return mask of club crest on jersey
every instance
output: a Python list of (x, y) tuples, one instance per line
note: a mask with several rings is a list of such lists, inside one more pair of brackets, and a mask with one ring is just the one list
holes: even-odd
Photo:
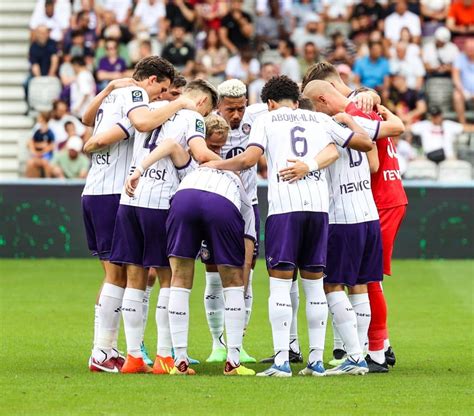
[(225, 157), (227, 159), (229, 159), (238, 155), (244, 152), (244, 148), (240, 147), (235, 147), (231, 149), (227, 152), (227, 153)]
[(204, 247), (202, 247), (200, 251), (200, 256), (202, 260), (209, 260), (210, 256), (210, 253), (208, 249)]
[(143, 95), (142, 91), (138, 90), (133, 90), (131, 94), (132, 94), (132, 102), (142, 102), (143, 100)]
[(203, 121), (204, 120), (197, 119), (195, 125), (195, 130), (200, 133), (205, 134), (205, 125)]
[(250, 124), (246, 123), (245, 122), (242, 126), (242, 132), (247, 135), (250, 133), (251, 129), (251, 128)]

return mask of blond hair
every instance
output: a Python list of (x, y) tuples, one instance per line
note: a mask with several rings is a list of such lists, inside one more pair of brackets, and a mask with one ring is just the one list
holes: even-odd
[(230, 128), (224, 118), (216, 114), (210, 114), (205, 118), (206, 132), (206, 138), (209, 138), (212, 134), (216, 132), (220, 132), (226, 135), (228, 134)]

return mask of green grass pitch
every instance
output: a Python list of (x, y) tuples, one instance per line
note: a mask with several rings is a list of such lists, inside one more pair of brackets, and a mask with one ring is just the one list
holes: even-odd
[[(306, 378), (295, 376), (291, 379), (223, 378), (221, 365), (200, 365), (195, 367), (198, 373), (196, 377), (180, 377), (89, 373), (87, 366), (92, 336), (93, 304), (102, 274), (98, 262), (94, 260), (0, 260), (1, 359), (0, 370), (0, 414), (49, 415), (165, 415), (169, 414), (206, 415), (334, 415), (350, 415), (473, 414), (473, 261), (395, 261), (394, 278), (386, 279), (385, 290), (388, 299), (390, 338), (397, 354), (398, 364), (388, 375), (368, 375), (364, 377)], [(245, 345), (248, 352), (260, 359), (272, 352), (267, 310), (268, 283), (264, 263), (260, 261), (254, 279), (254, 309)], [(203, 308), (203, 268), (198, 266), (191, 301), (190, 355), (204, 361), (210, 350), (210, 340)], [(157, 293), (155, 288), (152, 297), (146, 343), (154, 353), (156, 337), (154, 315)], [(304, 297), (302, 293), (299, 320), (299, 330), (303, 352), (307, 354), (306, 322), (304, 316)], [(329, 324), (325, 356), (326, 362), (331, 354), (332, 336)], [(294, 375), (303, 366), (293, 365)], [(262, 370), (265, 366), (257, 364), (254, 369)], [(119, 345), (124, 348), (123, 333)]]

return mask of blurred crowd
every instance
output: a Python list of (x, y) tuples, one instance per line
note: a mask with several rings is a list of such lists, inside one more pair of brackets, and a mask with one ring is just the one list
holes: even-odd
[[(60, 81), (60, 96), (50, 111), (40, 113), (29, 146), (33, 157), (27, 167), (27, 176), (83, 177), (84, 155), (73, 150), (79, 139), (86, 140), (91, 133), (79, 121), (89, 102), (109, 81), (131, 75), (134, 64), (144, 57), (155, 53), (165, 57), (188, 79), (204, 78), (216, 84), (230, 78), (238, 78), (248, 85), (248, 104), (260, 103), (260, 93), (265, 82), (275, 75), (284, 74), (299, 82), (308, 68), (316, 62), (328, 61), (335, 65), (346, 83), (353, 87), (365, 86), (378, 90), (384, 103), (406, 123), (408, 133), (399, 142), (400, 157), (408, 161), (421, 152), (436, 163), (456, 156), (454, 145), (456, 136), (463, 132), (472, 130), (470, 111), (474, 109), (474, 0), (377, 1), (373, 0), (38, 0), (31, 20), (30, 77), (57, 77)], [(28, 98), (28, 81), (25, 85)], [(69, 168), (60, 167), (66, 162)]]

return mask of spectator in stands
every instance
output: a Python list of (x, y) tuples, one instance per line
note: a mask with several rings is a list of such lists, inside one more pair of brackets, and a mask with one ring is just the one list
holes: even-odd
[(357, 51), (355, 45), (340, 32), (336, 31), (331, 36), (332, 40), (331, 44), (327, 47), (324, 53), (326, 57), (327, 61), (331, 63), (336, 66), (340, 64), (344, 64), (348, 65), (352, 68), (356, 55)]
[(55, 76), (57, 72), (59, 62), (58, 53), (55, 41), (49, 37), (49, 29), (45, 26), (38, 26), (34, 32), (34, 39), (29, 50), (29, 59), (31, 66), (30, 72), (33, 77), (44, 76)]
[(382, 56), (383, 50), (383, 46), (381, 42), (377, 41), (373, 41), (369, 43), (369, 56), (364, 57), (357, 59), (353, 69), (356, 83), (384, 92), (388, 91), (390, 70), (388, 59)]
[(336, 68), (341, 78), (347, 86), (354, 90), (356, 89), (356, 86), (354, 82), (354, 75), (349, 66), (345, 64), (341, 64), (336, 67)]
[(184, 27), (187, 33), (193, 32), (194, 26), (196, 19), (196, 13), (193, 4), (196, 2), (191, 2), (183, 0), (166, 0), (166, 23), (168, 28), (172, 28), (176, 26)]
[(226, 48), (222, 46), (219, 40), (218, 33), (215, 29), (209, 29), (204, 42), (204, 47), (197, 52), (196, 61), (196, 67), (200, 72), (204, 72), (207, 76), (208, 80), (217, 85), (225, 79), (225, 72), (228, 59), (228, 52)]
[(96, 76), (99, 83), (99, 90), (104, 89), (109, 82), (115, 79), (121, 78), (127, 68), (125, 61), (119, 57), (118, 52), (118, 43), (114, 40), (106, 40), (105, 45), (106, 52), (106, 56), (100, 59), (98, 64)]
[(71, 98), (70, 96), (71, 113), (81, 119), (87, 107), (94, 97), (96, 92), (96, 87), (94, 78), (92, 74), (86, 66), (84, 58), (78, 57), (74, 57), (71, 61), (76, 77), (76, 78), (71, 85)]
[(258, 60), (254, 58), (254, 54), (252, 50), (248, 47), (241, 49), (241, 53), (230, 58), (227, 63), (225, 72), (226, 74), (226, 78), (229, 79), (235, 78), (239, 79), (247, 85), (248, 85), (254, 80), (258, 77), (260, 70), (260, 65)]
[(278, 70), (276, 66), (272, 63), (269, 62), (262, 65), (260, 73), (260, 77), (254, 81), (250, 84), (248, 90), (249, 104), (261, 103), (261, 92), (265, 84), (273, 77), (278, 75)]
[(307, 42), (304, 46), (302, 56), (300, 56), (298, 60), (300, 69), (301, 79), (305, 75), (310, 66), (314, 64), (322, 61), (323, 59), (319, 51), (316, 46), (313, 42)]
[(447, 27), (453, 34), (458, 35), (470, 35), (474, 34), (474, 0), (453, 0), (449, 9), (448, 16), (446, 23)]
[(405, 135), (397, 136), (392, 138), (393, 144), (395, 145), (397, 153), (397, 158), (399, 163), (400, 171), (403, 176), (407, 169), (409, 162), (417, 158), (417, 153), (411, 143), (411, 136)]
[(454, 43), (450, 42), (451, 36), (449, 30), (445, 27), (439, 27), (434, 34), (434, 40), (425, 44), (422, 53), (424, 62), (428, 77), (451, 77), (452, 65), (460, 52)]
[(306, 17), (310, 15), (319, 14), (323, 12), (323, 7), (322, 0), (293, 0), (293, 4), (290, 5), (290, 10), (292, 15), (294, 19), (294, 23), (291, 27), (302, 28), (306, 23)]
[(48, 124), (50, 129), (53, 131), (55, 139), (55, 145), (56, 149), (62, 149), (68, 138), (68, 133), (66, 130), (66, 125), (70, 122), (74, 124), (77, 135), (81, 137), (85, 140), (88, 138), (88, 132), (84, 125), (75, 117), (69, 113), (67, 103), (63, 100), (56, 100), (53, 104), (52, 114)]
[(221, 42), (232, 54), (236, 54), (243, 48), (249, 46), (254, 33), (254, 27), (252, 21), (252, 17), (247, 13), (242, 10), (243, 0), (231, 0), (229, 13), (222, 19), (222, 23), (219, 31), (219, 35)]
[(96, 49), (95, 53), (96, 65), (102, 57), (106, 56), (106, 52), (105, 45), (106, 40), (114, 40), (119, 44), (118, 54), (126, 63), (128, 67), (130, 60), (127, 45), (132, 39), (132, 35), (130, 33), (127, 28), (124, 28), (119, 25), (115, 23), (104, 28), (102, 35), (102, 39), (99, 45)]
[(415, 123), (411, 127), (411, 132), (420, 137), (424, 154), (430, 160), (437, 163), (441, 162), (446, 159), (456, 159), (454, 148), (454, 144), (457, 136), (463, 132), (463, 128), (462, 124), (452, 121), (443, 119), (442, 110), (438, 107), (431, 107), (429, 110), (429, 119)]
[(393, 43), (400, 41), (400, 35), (401, 31), (404, 27), (408, 28), (413, 36), (416, 43), (419, 43), (421, 34), (421, 28), (420, 17), (408, 10), (408, 5), (406, 0), (400, 0), (395, 3), (395, 11), (386, 18), (384, 24), (384, 29), (385, 37)]
[(452, 72), (452, 77), (455, 89), (454, 88), (453, 96), (454, 106), (459, 120), (462, 124), (466, 124), (465, 108), (467, 103), (471, 105), (474, 104), (474, 38), (469, 38), (464, 45), (464, 52), (458, 55), (453, 65)]
[(49, 162), (53, 156), (54, 146), (54, 134), (48, 126), (48, 122), (50, 117), (49, 113), (40, 113), (37, 118), (37, 123), (35, 126), (32, 138), (28, 142), (28, 148), (31, 156), (26, 165), (25, 177), (34, 178), (47, 177), (49, 174)]
[(291, 79), (296, 82), (300, 82), (302, 78), (299, 63), (295, 55), (296, 52), (294, 43), (288, 39), (281, 39), (279, 42), (278, 50), (282, 59), (280, 66), (280, 74), (288, 76)]
[(131, 16), (132, 4), (132, 0), (102, 0), (99, 8), (102, 13), (107, 12), (112, 12), (115, 16), (118, 23), (127, 25)]
[(323, 0), (323, 14), (326, 22), (348, 22), (353, 10), (354, 0)]
[(409, 89), (404, 75), (400, 73), (395, 73), (392, 77), (387, 106), (394, 113), (403, 121), (408, 129), (411, 124), (419, 120), (425, 113), (427, 109), (427, 106), (422, 92), (413, 89)]
[(51, 176), (57, 178), (69, 179), (82, 178), (86, 178), (89, 168), (89, 158), (82, 153), (83, 143), (80, 137), (74, 136), (69, 138), (64, 149), (54, 154), (54, 155), (51, 161)]
[(64, 37), (63, 44), (64, 50), (68, 50), (71, 46), (72, 42), (72, 35), (76, 32), (82, 32), (84, 39), (84, 47), (90, 50), (94, 50), (96, 46), (97, 40), (97, 35), (95, 29), (91, 27), (91, 23), (90, 12), (83, 10), (81, 10), (76, 17), (72, 19), (71, 27), (67, 31)]
[(185, 27), (177, 25), (172, 28), (172, 41), (165, 46), (162, 52), (162, 57), (166, 59), (171, 63), (185, 76), (189, 76), (193, 70), (194, 66), (195, 50), (192, 45), (185, 41)]
[(63, 49), (65, 55), (70, 55), (71, 58), (77, 56), (83, 57), (89, 65), (93, 63), (94, 53), (94, 49), (86, 46), (84, 31), (80, 30), (76, 30), (71, 33), (71, 41), (68, 47)]
[(134, 12), (132, 23), (133, 31), (136, 33), (143, 31), (145, 31), (152, 36), (157, 36), (161, 43), (165, 42), (166, 36), (166, 25), (165, 21), (166, 15), (166, 10), (164, 2), (161, 0), (139, 0)]
[(302, 53), (303, 48), (306, 43), (311, 42), (315, 44), (320, 51), (324, 50), (329, 44), (328, 40), (324, 33), (324, 23), (320, 17), (320, 16), (314, 13), (310, 13), (304, 17), (304, 27), (296, 28), (291, 35), (291, 39), (295, 44), (299, 54), (303, 54)]
[(223, 17), (227, 14), (227, 6), (226, 2), (219, 0), (203, 0), (205, 1), (196, 4), (196, 8), (198, 20), (198, 26), (202, 28), (205, 31), (213, 30), (218, 31), (221, 25)]
[(376, 0), (362, 0), (360, 3), (355, 5), (353, 11), (351, 19), (350, 18), (352, 32), (350, 37), (357, 43), (361, 43), (367, 41), (370, 32), (376, 29), (383, 30), (383, 19), (385, 12), (382, 6)]
[(423, 87), (424, 79), (426, 72), (423, 64), (421, 60), (418, 56), (407, 56), (407, 50), (408, 46), (404, 41), (399, 41), (396, 45), (396, 49), (395, 56), (390, 59), (390, 69), (391, 73), (396, 73), (405, 77), (407, 86), (410, 89), (419, 90)]
[[(407, 47), (406, 55), (409, 60), (411, 56), (416, 58), (421, 59), (421, 49), (419, 45), (415, 43), (410, 31), (407, 27), (403, 27), (400, 33), (400, 42), (406, 43)], [(396, 55), (396, 44), (390, 48), (390, 56), (393, 57)]]
[(130, 53), (131, 64), (132, 68), (134, 67), (137, 62), (146, 57), (148, 57), (154, 54), (153, 49), (152, 42), (147, 35), (144, 39), (137, 39), (136, 46), (138, 47), (133, 48), (133, 53)]
[(262, 50), (266, 46), (272, 49), (276, 49), (278, 45), (278, 39), (287, 37), (288, 35), (285, 28), (285, 23), (282, 15), (280, 12), (280, 5), (279, 0), (269, 0), (268, 2), (269, 12), (258, 16), (256, 20), (256, 27), (255, 31), (258, 48), (258, 50)]
[(420, 0), (420, 6), (421, 6), (420, 10), (423, 23), (422, 24), (422, 30), (423, 36), (428, 37), (433, 36), (434, 32), (438, 27), (443, 26), (448, 14), (449, 7), (451, 3), (451, 0), (440, 0), (436, 1), (430, 0)]
[(42, 26), (46, 26), (50, 31), (50, 38), (56, 42), (62, 41), (63, 37), (63, 31), (69, 26), (69, 21), (62, 22), (60, 17), (55, 11), (55, 0), (44, 0), (44, 7), (36, 10), (33, 14), (30, 21), (30, 29), (33, 31)]

